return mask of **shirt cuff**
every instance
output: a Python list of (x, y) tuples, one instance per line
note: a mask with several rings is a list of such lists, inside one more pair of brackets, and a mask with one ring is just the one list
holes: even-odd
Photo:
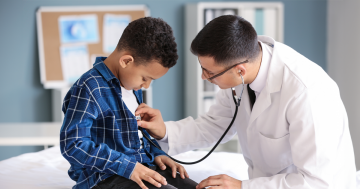
[(241, 189), (249, 189), (249, 180), (242, 180)]
[[(130, 161), (126, 162), (128, 163), (126, 166), (123, 174), (119, 174), (119, 175), (124, 177), (128, 179), (130, 179), (135, 167), (137, 162), (133, 156), (132, 158), (131, 156)], [(123, 164), (127, 164), (123, 162), (122, 164), (125, 165)], [(124, 157), (124, 161), (126, 161), (125, 159)]]
[(161, 139), (156, 141), (161, 142), (168, 143), (168, 133), (166, 128), (166, 131), (165, 136)]

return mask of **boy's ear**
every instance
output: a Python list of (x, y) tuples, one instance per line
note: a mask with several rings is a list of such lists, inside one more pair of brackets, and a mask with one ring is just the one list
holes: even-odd
[(134, 63), (134, 58), (130, 55), (124, 55), (120, 57), (119, 62), (119, 63), (122, 68), (125, 68), (132, 63)]

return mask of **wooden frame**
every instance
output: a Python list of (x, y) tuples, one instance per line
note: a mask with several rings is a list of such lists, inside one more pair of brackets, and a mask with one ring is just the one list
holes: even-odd
[(40, 69), (41, 77), (41, 82), (44, 86), (44, 88), (50, 89), (68, 87), (68, 83), (64, 81), (61, 67), (60, 54), (60, 40), (58, 24), (58, 17), (66, 15), (78, 15), (95, 14), (98, 16), (99, 36), (100, 39), (98, 43), (94, 44), (87, 44), (89, 51), (90, 58), (92, 54), (102, 54), (106, 55), (108, 54), (103, 52), (102, 43), (102, 36), (103, 30), (101, 29), (103, 24), (103, 15), (107, 13), (112, 14), (119, 14), (130, 15), (132, 20), (151, 15), (149, 9), (144, 5), (117, 5), (115, 6), (72, 6), (68, 7), (64, 6), (54, 7), (40, 7), (36, 13), (37, 17), (38, 44), (39, 50)]

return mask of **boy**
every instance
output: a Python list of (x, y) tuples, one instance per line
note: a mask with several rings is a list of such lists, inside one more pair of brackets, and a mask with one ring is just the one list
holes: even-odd
[[(171, 27), (161, 19), (146, 17), (131, 22), (124, 31), (114, 52), (108, 57), (98, 57), (94, 63), (94, 67), (79, 78), (66, 95), (63, 105), (63, 111), (65, 115), (60, 137), (60, 146), (62, 154), (71, 164), (68, 174), (76, 183), (73, 189), (97, 188), (143, 188), (195, 188), (196, 183), (188, 178), (188, 175), (183, 167), (173, 161), (160, 150), (151, 145), (142, 135), (138, 127), (134, 112), (142, 101), (141, 87), (148, 88), (152, 80), (160, 78), (175, 64), (178, 57), (176, 45)], [(142, 132), (150, 137), (146, 130)], [(180, 176), (176, 176), (178, 170)]]

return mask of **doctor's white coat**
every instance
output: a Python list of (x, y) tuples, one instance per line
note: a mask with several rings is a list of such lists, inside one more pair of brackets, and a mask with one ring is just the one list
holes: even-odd
[[(225, 142), (231, 139), (233, 135), (238, 134), (239, 141), (248, 167), (249, 180), (243, 181), (243, 189), (329, 189), (352, 189), (356, 187), (355, 168), (355, 163), (352, 143), (349, 132), (347, 114), (340, 96), (339, 90), (335, 82), (320, 67), (289, 47), (264, 36), (258, 36), (260, 41), (274, 45), (266, 85), (256, 100), (252, 112), (250, 108), (247, 87), (245, 88), (238, 114), (233, 126), (223, 141)], [(228, 126), (235, 111), (235, 106), (230, 89), (219, 91), (216, 97), (216, 104), (212, 106), (208, 112), (195, 120), (191, 117), (175, 122), (166, 122), (168, 136), (169, 154), (173, 155), (195, 149), (208, 147), (215, 144)], [(237, 94), (240, 94), (242, 85), (235, 87)]]

